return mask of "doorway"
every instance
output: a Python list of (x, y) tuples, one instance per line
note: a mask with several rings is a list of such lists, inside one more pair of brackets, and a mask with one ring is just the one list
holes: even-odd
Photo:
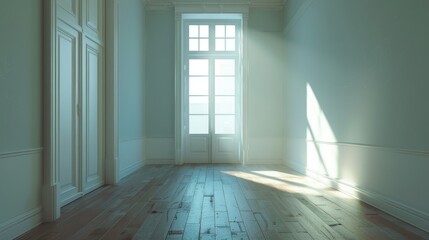
[(184, 97), (182, 103), (183, 115), (184, 163), (241, 163), (241, 134), (242, 130), (241, 105), (241, 84), (242, 80), (241, 51), (242, 47), (241, 40), (241, 16), (236, 14), (186, 14), (183, 19), (182, 38), (183, 48), (183, 74), (182, 89)]

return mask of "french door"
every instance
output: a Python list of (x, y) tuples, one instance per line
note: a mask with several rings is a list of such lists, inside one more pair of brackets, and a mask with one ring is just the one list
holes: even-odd
[(225, 20), (192, 20), (184, 21), (183, 41), (184, 45), (184, 99), (183, 104), (184, 114), (185, 162), (192, 163), (241, 163), (240, 157), (241, 135), (241, 100), (240, 95), (241, 71), (240, 60), (241, 22), (237, 20)]

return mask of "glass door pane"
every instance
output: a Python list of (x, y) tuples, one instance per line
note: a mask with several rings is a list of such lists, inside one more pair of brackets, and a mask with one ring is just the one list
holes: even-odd
[[(215, 115), (214, 119), (215, 123), (215, 134), (235, 134), (236, 124), (236, 102), (237, 102), (235, 89), (236, 91), (236, 69), (235, 65), (236, 61), (235, 59), (215, 59), (214, 67), (215, 66), (214, 73), (215, 71), (214, 82), (215, 80), (214, 87), (215, 88), (214, 95)], [(216, 30), (220, 29), (224, 31), (225, 27), (216, 28)], [(222, 33), (221, 36), (225, 36), (225, 33)]]
[(209, 59), (189, 59), (189, 73), (188, 82), (189, 90), (188, 94), (189, 130), (189, 134), (209, 134)]

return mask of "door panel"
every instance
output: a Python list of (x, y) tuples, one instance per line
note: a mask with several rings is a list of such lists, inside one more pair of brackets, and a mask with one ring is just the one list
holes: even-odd
[(103, 91), (104, 87), (103, 74), (103, 60), (102, 47), (96, 43), (88, 39), (87, 38), (84, 65), (84, 80), (85, 86), (83, 89), (86, 94), (85, 98), (86, 106), (86, 125), (86, 139), (84, 148), (86, 151), (86, 155), (82, 157), (85, 162), (86, 172), (84, 180), (84, 192), (88, 192), (103, 185), (104, 183), (104, 168), (103, 164), (104, 160), (104, 139), (103, 134), (104, 124), (104, 120), (103, 116), (104, 112), (104, 96)]
[(83, 19), (84, 29), (85, 33), (91, 36), (96, 40), (103, 40), (104, 30), (104, 20), (103, 22), (104, 16), (105, 0), (83, 0), (82, 6), (83, 14)]
[(216, 163), (240, 163), (238, 155), (239, 151), (237, 139), (234, 135), (215, 135), (213, 145), (213, 162)]
[(77, 95), (76, 97), (78, 70), (77, 62), (78, 56), (78, 41), (79, 33), (72, 28), (64, 24), (59, 23), (59, 28), (57, 34), (58, 49), (57, 54), (58, 63), (57, 68), (60, 100), (58, 109), (59, 113), (59, 177), (61, 185), (60, 196), (61, 205), (64, 205), (80, 196), (79, 193), (79, 159), (77, 155), (77, 147), (78, 145), (76, 131), (78, 129), (77, 112)]
[(186, 138), (187, 151), (186, 158), (186, 162), (189, 163), (208, 163), (209, 161), (209, 149), (210, 143), (209, 145), (210, 140), (208, 135), (197, 135), (190, 137)]
[(78, 26), (79, 24), (79, 19), (80, 17), (79, 13), (80, 5), (80, 1), (78, 0), (57, 0), (58, 10), (57, 16), (65, 22), (69, 24), (74, 26)]

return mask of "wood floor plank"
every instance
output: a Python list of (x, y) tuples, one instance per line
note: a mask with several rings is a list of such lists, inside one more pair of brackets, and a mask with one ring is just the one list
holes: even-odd
[(248, 204), (247, 200), (239, 183), (237, 182), (233, 182), (232, 184), (231, 182), (231, 187), (234, 193), (235, 198), (237, 203), (240, 210), (241, 211), (249, 211), (251, 210)]
[(204, 194), (204, 184), (202, 183), (198, 183), (195, 190), (193, 199), (191, 205), (190, 210), (187, 221), (188, 224), (200, 224), (201, 221), (202, 207), (204, 197), (203, 192)]
[(249, 211), (242, 211), (241, 213), (246, 230), (248, 236), (250, 240), (263, 240), (265, 239), (264, 235), (257, 222), (254, 216), (253, 212)]
[(230, 185), (226, 184), (223, 184), (224, 193), (226, 206), (228, 214), (229, 220), (231, 222), (235, 221), (238, 222), (242, 222), (242, 218), (241, 217), (239, 208), (237, 203), (232, 189)]
[(216, 240), (230, 240), (232, 239), (231, 230), (229, 226), (224, 226), (218, 227), (217, 225), (216, 230)]
[(220, 212), (227, 211), (226, 206), (224, 192), (223, 188), (222, 183), (221, 181), (215, 181), (214, 184), (214, 193), (215, 207), (215, 211)]
[(182, 201), (181, 201), (185, 192), (186, 186), (185, 184), (180, 183), (177, 187), (177, 188), (174, 192), (174, 197), (170, 198), (170, 199), (167, 203), (166, 210), (162, 215), (161, 219), (158, 224), (156, 228), (150, 238), (151, 239), (165, 239), (176, 215), (179, 210), (182, 210), (183, 206)]
[(213, 196), (204, 196), (203, 203), (202, 212), (202, 216), (200, 228), (200, 234), (202, 235), (206, 235), (215, 234), (215, 212), (214, 207)]
[(186, 223), (185, 231), (183, 236), (183, 240), (198, 240), (199, 238), (200, 228), (200, 224), (198, 223), (188, 223), (187, 225)]

